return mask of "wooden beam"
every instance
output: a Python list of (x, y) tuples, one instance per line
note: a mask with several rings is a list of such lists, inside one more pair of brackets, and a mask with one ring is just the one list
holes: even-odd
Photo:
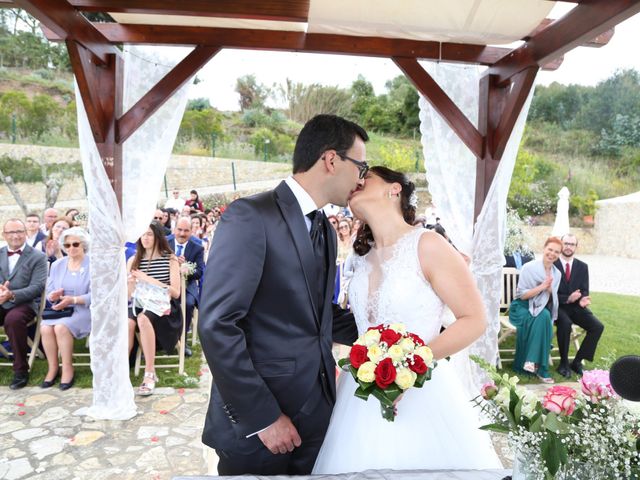
[(16, 6), (23, 9), (53, 31), (62, 40), (70, 39), (79, 42), (104, 64), (107, 63), (107, 55), (112, 54), (119, 55), (119, 50), (110, 44), (107, 40), (93, 25), (65, 0), (13, 0)]
[(493, 140), (490, 147), (493, 159), (500, 161), (519, 115), (533, 85), (538, 69), (537, 67), (532, 67), (517, 74), (513, 78), (513, 84), (510, 92), (508, 93), (505, 105), (501, 115), (500, 123), (492, 134)]
[[(431, 42), (375, 37), (366, 37), (326, 34), (306, 34), (302, 32), (244, 29), (234, 29), (199, 27), (102, 23), (93, 25), (112, 43), (167, 45), (208, 45), (223, 48), (290, 51), (314, 53), (331, 53), (381, 57), (411, 57), (429, 59), (439, 59), (443, 61), (492, 65), (511, 51), (505, 48), (465, 44)], [(46, 38), (52, 41), (61, 41), (53, 31), (43, 29)]]
[(307, 22), (310, 0), (262, 0), (258, 3), (254, 0), (192, 0), (179, 2), (174, 0), (68, 0), (72, 5), (81, 11), (94, 12), (106, 12), (148, 14), (179, 15), (267, 20), (301, 22)]
[(148, 92), (117, 121), (116, 138), (117, 143), (123, 143), (131, 135), (149, 118), (178, 90), (221, 49), (207, 46), (198, 46), (169, 72)]
[(527, 42), (497, 62), (490, 68), (490, 73), (497, 75), (501, 84), (517, 73), (533, 66), (540, 66), (569, 51), (587, 41), (596, 37), (640, 11), (640, 0), (583, 0), (580, 4), (565, 15), (534, 36)]
[[(608, 44), (615, 32), (614, 28), (610, 29), (582, 44), (579, 46), (585, 47), (598, 48)], [(552, 24), (556, 20), (548, 18), (544, 18), (541, 22), (530, 34), (521, 39), (526, 42)]]
[(440, 87), (437, 83), (422, 67), (415, 58), (410, 58), (394, 57), (393, 60), (396, 64), (416, 87), (418, 91), (424, 95), (438, 113), (442, 116), (445, 121), (472, 152), (477, 157), (483, 157), (483, 149), (484, 139), (476, 128), (465, 115)]

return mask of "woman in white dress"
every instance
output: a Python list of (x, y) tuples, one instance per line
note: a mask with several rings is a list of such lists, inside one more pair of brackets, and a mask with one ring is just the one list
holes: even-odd
[[(349, 299), (360, 334), (376, 324), (402, 322), (411, 331), (421, 336), (431, 348), (438, 363), (431, 379), (420, 389), (413, 388), (406, 391), (396, 405), (397, 413), (394, 423), (382, 419), (379, 402), (374, 398), (364, 401), (354, 396), (356, 384), (350, 374), (340, 374), (338, 382), (337, 400), (326, 436), (313, 471), (317, 474), (357, 472), (372, 469), (479, 469), (502, 468), (487, 432), (479, 430), (478, 411), (474, 408), (454, 370), (445, 358), (465, 348), (481, 336), (486, 328), (484, 307), (474, 279), (460, 254), (439, 234), (412, 225), (416, 210), (411, 199), (415, 187), (404, 175), (382, 167), (373, 167), (367, 175), (364, 188), (352, 196), (350, 204), (353, 214), (364, 221), (354, 245), (355, 271), (349, 287)], [(442, 312), (446, 303), (457, 320), (440, 334)]]

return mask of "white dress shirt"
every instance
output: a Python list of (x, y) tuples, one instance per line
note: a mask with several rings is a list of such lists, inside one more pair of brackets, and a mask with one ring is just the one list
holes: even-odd
[[(17, 263), (20, 258), (20, 255), (10, 255), (12, 256), (8, 256), (8, 261), (9, 271), (10, 275), (13, 271)], [(23, 252), (26, 245), (26, 243), (25, 243), (17, 250), (21, 250)], [(16, 250), (11, 250), (7, 249), (7, 252), (18, 251)]]
[(285, 182), (292, 191), (302, 211), (308, 231), (311, 229), (311, 219), (306, 215), (319, 209), (312, 198), (296, 180), (291, 175), (285, 179)]

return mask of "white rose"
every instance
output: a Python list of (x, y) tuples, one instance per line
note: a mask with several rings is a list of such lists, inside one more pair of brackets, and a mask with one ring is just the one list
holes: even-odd
[(400, 362), (404, 359), (405, 353), (403, 349), (400, 345), (397, 344), (392, 346), (388, 349), (388, 354), (391, 358), (394, 363), (396, 363)]
[(375, 373), (374, 373), (376, 366), (373, 362), (370, 361), (363, 363), (360, 367), (357, 372), (357, 378), (364, 382), (373, 382), (375, 379)]
[(368, 356), (370, 360), (376, 364), (381, 360), (384, 354), (382, 350), (379, 345), (375, 344), (376, 345), (371, 345), (368, 349)]
[(433, 361), (433, 353), (429, 347), (425, 346), (420, 346), (415, 349), (414, 354), (416, 354), (420, 356), (424, 360), (425, 364), (430, 365)]
[(354, 345), (360, 345), (365, 346), (366, 344), (365, 339), (364, 341), (364, 336), (360, 336), (354, 343)]
[(417, 377), (416, 373), (407, 368), (398, 368), (397, 373), (395, 381), (396, 385), (403, 390), (406, 390), (414, 385), (415, 381)]
[(365, 345), (369, 347), (378, 343), (379, 343), (380, 339), (380, 331), (373, 329), (375, 330), (370, 330), (365, 333), (364, 335), (364, 339)]
[(393, 330), (397, 333), (404, 334), (406, 331), (406, 327), (404, 324), (400, 323), (394, 323), (389, 325), (389, 328)]
[(397, 344), (402, 348), (405, 353), (409, 353), (414, 351), (415, 345), (412, 339), (410, 338), (405, 337)]

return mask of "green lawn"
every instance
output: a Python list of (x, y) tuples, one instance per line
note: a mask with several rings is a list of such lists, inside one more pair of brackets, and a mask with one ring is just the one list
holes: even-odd
[[(620, 356), (632, 354), (640, 355), (640, 297), (607, 293), (597, 293), (591, 293), (592, 301), (591, 310), (605, 326), (604, 332), (599, 342), (594, 362), (584, 362), (584, 369), (608, 369), (612, 362)], [(513, 348), (515, 341), (515, 336), (511, 336), (501, 344), (501, 348)], [(539, 382), (535, 377), (523, 378), (523, 375), (519, 375), (522, 383)], [(552, 369), (553, 377), (557, 381), (567, 381), (555, 372), (556, 362)], [(503, 371), (513, 375), (510, 362), (503, 365)], [(570, 345), (570, 360), (575, 353), (575, 347)], [(555, 336), (553, 340), (554, 348), (557, 344)], [(574, 374), (573, 381), (578, 378)]]
[[(193, 349), (193, 356), (185, 358), (185, 375), (178, 375), (178, 368), (157, 368), (157, 374), (160, 380), (157, 384), (158, 387), (193, 388), (198, 385), (199, 375), (203, 363), (201, 347), (198, 343)], [(43, 381), (47, 371), (47, 363), (45, 359), (36, 358), (30, 374), (29, 386), (39, 385)], [(75, 367), (75, 386), (87, 388), (92, 387), (92, 374), (89, 367)], [(0, 371), (0, 385), (9, 385), (13, 377), (13, 373), (11, 367), (2, 367)], [(85, 340), (76, 340), (74, 353), (88, 353)], [(130, 378), (133, 386), (137, 388), (142, 381), (143, 368), (137, 377), (133, 375), (133, 367), (130, 371)], [(167, 362), (159, 358), (155, 364), (160, 365)], [(175, 363), (178, 359), (171, 359), (170, 363)], [(86, 357), (81, 362), (89, 363)], [(191, 338), (187, 337), (188, 346)], [(3, 364), (6, 359), (0, 359)]]

